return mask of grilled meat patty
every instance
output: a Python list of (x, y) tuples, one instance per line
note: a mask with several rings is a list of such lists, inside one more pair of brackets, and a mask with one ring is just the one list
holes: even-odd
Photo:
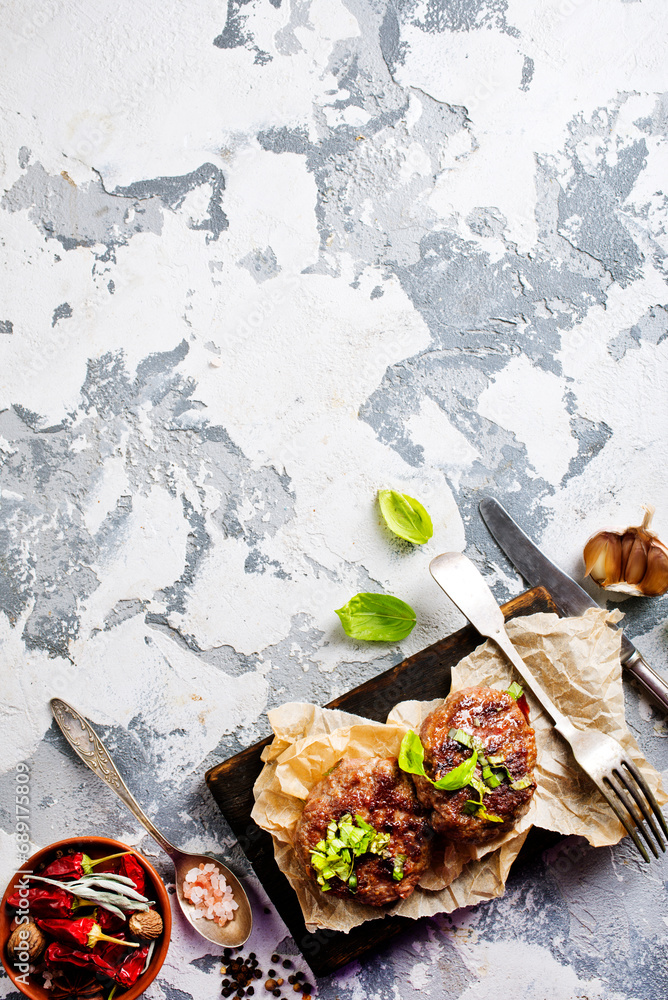
[[(504, 779), (496, 788), (488, 788), (483, 797), (484, 811), (468, 812), (474, 807), (465, 805), (481, 797), (471, 785), (455, 791), (437, 790), (426, 778), (415, 776), (415, 783), (419, 799), (431, 812), (430, 822), (434, 830), (454, 841), (476, 844), (483, 844), (512, 829), (519, 819), (527, 810), (536, 787), (533, 772), (536, 762), (535, 734), (518, 704), (507, 692), (484, 687), (470, 687), (450, 694), (442, 707), (435, 710), (423, 721), (420, 734), (425, 753), (424, 762), (425, 771), (435, 781), (471, 757), (473, 751), (449, 736), (449, 731), (461, 729), (470, 736), (485, 756), (502, 757), (513, 782), (526, 777), (531, 780), (526, 788), (513, 789), (508, 775), (501, 768), (496, 773)], [(474, 775), (483, 783), (482, 766), (478, 761)], [(498, 818), (502, 822), (486, 819), (484, 812)]]
[[(327, 895), (352, 899), (374, 906), (390, 904), (409, 896), (429, 863), (429, 829), (425, 816), (426, 811), (418, 802), (411, 779), (398, 767), (396, 758), (351, 758), (342, 760), (330, 774), (319, 782), (310, 792), (295, 833), (294, 847), (307, 874), (317, 883), (317, 874), (311, 864), (311, 853), (319, 842), (326, 839), (328, 824), (347, 814), (353, 817), (359, 816), (379, 833), (390, 834), (387, 850), (388, 858), (366, 853), (355, 860), (354, 870), (358, 882), (355, 893), (338, 877), (331, 879)], [(400, 880), (393, 879), (394, 859), (404, 855), (403, 876)]]

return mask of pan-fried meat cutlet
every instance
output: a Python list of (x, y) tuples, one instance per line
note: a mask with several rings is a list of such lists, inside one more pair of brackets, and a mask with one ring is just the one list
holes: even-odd
[(429, 862), (429, 831), (424, 809), (418, 801), (411, 780), (398, 766), (396, 758), (351, 758), (341, 760), (334, 770), (311, 790), (295, 834), (294, 845), (305, 870), (321, 890), (332, 896), (352, 899), (374, 906), (390, 904), (410, 895)]
[(425, 753), (423, 766), (431, 779), (437, 780), (471, 757), (474, 748), (479, 753), (473, 783), (455, 791), (438, 790), (424, 777), (414, 777), (419, 800), (431, 811), (430, 821), (433, 828), (453, 841), (475, 844), (485, 843), (510, 830), (527, 810), (536, 787), (533, 772), (536, 762), (536, 748), (534, 731), (517, 702), (507, 692), (484, 687), (470, 687), (451, 694), (442, 706), (431, 713), (423, 722), (420, 734)]

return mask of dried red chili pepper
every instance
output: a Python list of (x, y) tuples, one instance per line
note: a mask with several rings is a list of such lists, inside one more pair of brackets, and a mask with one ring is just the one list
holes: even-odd
[[(54, 940), (47, 948), (44, 956), (44, 960), (47, 966), (52, 965), (68, 964), (83, 968), (87, 967), (95, 970), (109, 977), (114, 979), (121, 962), (111, 963), (108, 958), (112, 957), (96, 951), (84, 951)], [(120, 946), (114, 945), (113, 948), (120, 950)]]
[(105, 909), (100, 907), (96, 912), (96, 918), (102, 929), (106, 934), (115, 935), (119, 932), (125, 930), (128, 925), (127, 921)]
[(8, 898), (7, 902), (9, 906), (28, 910), (33, 918), (67, 918), (72, 916), (78, 907), (86, 904), (65, 890), (57, 888), (31, 888), (18, 891)]
[(53, 919), (37, 920), (38, 926), (59, 941), (75, 946), (85, 946), (92, 949), (99, 941), (107, 941), (133, 948), (137, 947), (136, 943), (106, 935), (98, 922), (90, 917), (83, 917), (76, 920)]
[(130, 852), (121, 852), (98, 859), (92, 859), (86, 853), (79, 852), (66, 855), (53, 861), (40, 873), (43, 877), (60, 878), (67, 876), (78, 878), (85, 874), (91, 874), (96, 866), (107, 863), (116, 858), (122, 857)]
[(121, 945), (102, 943), (98, 949), (85, 952), (62, 943), (53, 941), (48, 947), (45, 954), (45, 961), (47, 965), (71, 964), (80, 967), (88, 967), (94, 969), (123, 986), (132, 986), (140, 976), (146, 962), (149, 947), (145, 946), (129, 955)]
[(136, 951), (126, 955), (121, 967), (118, 971), (115, 978), (118, 983), (123, 986), (128, 987), (135, 983), (143, 971), (149, 951), (149, 945), (146, 945)]
[(144, 894), (145, 884), (145, 874), (143, 868), (132, 853), (128, 853), (106, 866), (106, 870), (128, 877), (133, 880), (136, 889), (140, 894)]

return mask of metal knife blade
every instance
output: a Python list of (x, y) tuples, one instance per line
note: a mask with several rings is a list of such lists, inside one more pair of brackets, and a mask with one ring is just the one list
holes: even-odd
[[(479, 508), (483, 519), (493, 537), (518, 571), (531, 586), (542, 586), (547, 589), (562, 614), (579, 616), (591, 607), (599, 607), (590, 595), (571, 578), (546, 557), (517, 524), (497, 500), (489, 497), (480, 501)], [(622, 632), (620, 657), (623, 664), (668, 712), (668, 685), (647, 663), (628, 637)]]

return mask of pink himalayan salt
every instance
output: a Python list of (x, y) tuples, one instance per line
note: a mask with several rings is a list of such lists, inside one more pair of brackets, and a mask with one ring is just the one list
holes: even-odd
[(183, 882), (183, 896), (196, 907), (194, 915), (198, 917), (204, 917), (222, 926), (233, 919), (234, 913), (238, 906), (234, 899), (231, 889), (215, 864), (206, 864), (200, 863), (199, 867), (195, 867), (188, 871)]

